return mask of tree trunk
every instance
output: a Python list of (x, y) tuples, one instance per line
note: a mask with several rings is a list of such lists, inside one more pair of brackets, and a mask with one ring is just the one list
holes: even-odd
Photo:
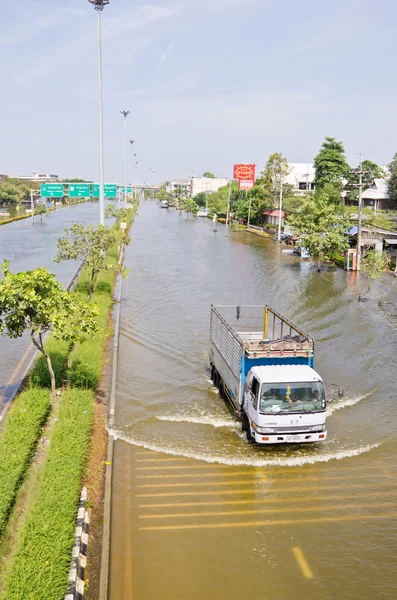
[(89, 291), (89, 298), (91, 299), (94, 289), (94, 285), (95, 271), (93, 270), (91, 270), (90, 280)]
[(45, 351), (42, 337), (42, 333), (38, 333), (39, 341), (34, 337), (34, 333), (35, 332), (31, 331), (30, 336), (33, 343), (36, 347), (44, 356), (46, 360), (51, 382), (51, 399), (54, 404), (56, 397), (56, 382), (51, 359), (47, 352)]
[(51, 397), (52, 403), (54, 403), (56, 399), (56, 384), (55, 375), (53, 370), (52, 363), (51, 359), (48, 353), (44, 352), (44, 355), (46, 359), (51, 381)]

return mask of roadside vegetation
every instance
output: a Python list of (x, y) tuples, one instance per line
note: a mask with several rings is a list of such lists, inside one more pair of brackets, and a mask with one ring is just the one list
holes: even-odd
[[(107, 249), (104, 267), (95, 274), (92, 298), (89, 297), (92, 276), (90, 264), (84, 269), (74, 291), (68, 295), (72, 304), (79, 306), (96, 307), (89, 318), (96, 320), (96, 334), (90, 324), (83, 336), (64, 338), (51, 334), (44, 344), (45, 354), (39, 358), (30, 376), (27, 389), (17, 397), (7, 416), (0, 445), (0, 538), (4, 534), (18, 491), (25, 477), (52, 406), (50, 393), (51, 377), (47, 355), (51, 362), (59, 401), (59, 411), (51, 432), (50, 444), (43, 454), (39, 487), (26, 508), (22, 529), (16, 540), (16, 545), (4, 567), (5, 583), (1, 591), (3, 600), (22, 598), (41, 598), (57, 600), (65, 594), (73, 544), (77, 507), (91, 435), (95, 395), (102, 369), (105, 343), (112, 331), (109, 319), (112, 306), (112, 292), (116, 274), (119, 270), (118, 261), (120, 244), (128, 239), (118, 220), (112, 229), (113, 241)], [(121, 217), (126, 218), (128, 231), (136, 207)], [(73, 314), (69, 326), (73, 328)]]
[[(193, 200), (198, 208), (207, 206), (210, 214), (216, 214), (220, 222), (226, 218), (229, 201), (232, 227), (244, 228), (247, 222), (272, 236), (277, 235), (277, 224), (267, 219), (267, 213), (279, 208), (280, 193), (282, 197), (282, 209), (285, 214), (284, 220), (290, 231), (291, 245), (300, 239), (320, 271), (322, 263), (333, 262), (339, 266), (344, 266), (343, 251), (349, 247), (349, 229), (358, 223), (359, 169), (350, 167), (347, 161), (343, 143), (331, 137), (326, 137), (314, 160), (315, 171), (314, 186), (304, 182), (304, 190), (299, 192), (285, 181), (291, 171), (287, 159), (277, 152), (270, 155), (253, 188), (248, 191), (240, 190), (236, 181), (212, 193), (201, 192), (191, 199), (167, 193), (165, 183), (157, 195), (158, 200), (168, 200), (169, 204), (188, 214), (194, 214), (198, 209), (191, 204)], [(375, 180), (389, 177), (390, 210), (381, 210), (368, 206), (362, 208), (362, 226), (373, 230), (382, 229), (397, 231), (397, 152), (388, 167), (382, 167), (367, 159), (361, 162), (363, 191), (373, 186)], [(391, 262), (377, 261), (380, 270), (394, 266)], [(204, 176), (210, 177), (212, 173), (206, 172)]]

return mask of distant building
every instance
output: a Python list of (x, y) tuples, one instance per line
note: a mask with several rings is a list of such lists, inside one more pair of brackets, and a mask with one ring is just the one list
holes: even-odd
[(175, 194), (182, 195), (189, 195), (190, 193), (190, 181), (188, 180), (173, 180), (169, 182), (169, 183), (166, 187), (166, 192), (172, 194), (177, 193)]
[(38, 174), (35, 170), (34, 172), (33, 170), (32, 175), (15, 175), (11, 177), (15, 179), (16, 179), (32, 181), (43, 181), (41, 182), (50, 181), (57, 181), (59, 180), (59, 176), (55, 174)]
[(374, 208), (374, 210), (386, 210), (390, 208), (390, 196), (388, 192), (388, 179), (374, 179), (374, 184), (369, 188), (362, 193), (363, 206), (368, 206)]
[(226, 178), (222, 178), (192, 177), (190, 184), (190, 188), (191, 196), (194, 197), (200, 193), (210, 193), (218, 191), (222, 187), (229, 185), (230, 180)]
[(8, 176), (4, 174), (0, 174), (0, 181), (3, 181), (5, 177), (6, 177)]
[[(272, 225), (278, 226), (280, 215), (280, 211), (275, 209), (276, 210), (268, 210), (264, 211), (264, 219), (267, 224)], [(284, 227), (284, 221), (286, 214), (284, 211), (281, 211), (281, 227)]]
[(315, 171), (314, 164), (300, 163), (288, 163), (288, 165), (290, 172), (283, 182), (292, 186), (296, 194), (303, 195), (308, 191), (314, 191), (315, 189), (314, 181), (315, 175)]

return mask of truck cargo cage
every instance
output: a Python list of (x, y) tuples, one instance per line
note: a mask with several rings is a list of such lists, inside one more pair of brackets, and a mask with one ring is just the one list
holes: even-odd
[(269, 306), (244, 305), (238, 306), (230, 305), (226, 306), (211, 306), (210, 340), (218, 349), (236, 378), (239, 377), (242, 351), (247, 358), (254, 359), (264, 357), (285, 358), (289, 356), (311, 358), (314, 353), (314, 339), (310, 335), (277, 312)]

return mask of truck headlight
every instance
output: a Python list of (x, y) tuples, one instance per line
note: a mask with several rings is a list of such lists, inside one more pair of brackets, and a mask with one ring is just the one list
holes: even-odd
[(256, 431), (261, 434), (275, 433), (274, 432), (274, 428), (268, 427), (257, 427)]
[(325, 430), (325, 425), (314, 425), (316, 426), (312, 426), (311, 431), (314, 432), (321, 432)]

